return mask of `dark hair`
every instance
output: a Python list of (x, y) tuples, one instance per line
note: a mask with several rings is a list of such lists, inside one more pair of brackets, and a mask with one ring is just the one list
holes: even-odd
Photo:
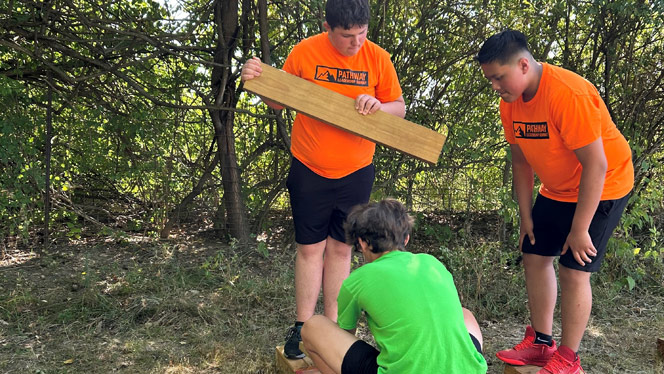
[(326, 4), (325, 11), (326, 13), (325, 18), (331, 29), (340, 26), (344, 29), (349, 29), (355, 26), (369, 25), (370, 15), (370, 9), (368, 0), (328, 0)]
[(398, 249), (405, 250), (405, 242), (413, 226), (413, 218), (409, 216), (405, 208), (399, 201), (391, 199), (386, 199), (379, 202), (372, 202), (354, 207), (348, 216), (344, 225), (347, 243), (355, 246), (359, 237), (370, 246), (372, 252), (377, 253)]
[(517, 53), (524, 51), (529, 51), (528, 46), (527, 39), (523, 33), (515, 30), (507, 29), (490, 37), (483, 44), (475, 58), (480, 64), (490, 63), (496, 61), (502, 64), (508, 63)]

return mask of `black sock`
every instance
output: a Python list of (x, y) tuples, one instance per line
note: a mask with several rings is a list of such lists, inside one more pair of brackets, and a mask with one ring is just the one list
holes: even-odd
[(545, 344), (551, 347), (553, 343), (553, 339), (551, 335), (542, 334), (542, 333), (536, 331), (536, 336), (534, 342), (534, 344)]
[(299, 330), (301, 329), (304, 323), (304, 322), (299, 321), (295, 321), (295, 322), (294, 326)]

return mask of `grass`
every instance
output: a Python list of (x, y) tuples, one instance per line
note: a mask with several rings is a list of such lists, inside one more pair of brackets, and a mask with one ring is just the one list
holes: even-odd
[[(24, 262), (0, 267), (0, 373), (274, 373), (274, 347), (280, 343), (294, 315), (293, 269), (294, 253), (290, 245), (275, 239), (258, 249), (242, 249), (224, 244), (202, 234), (164, 242), (135, 236), (109, 242), (99, 239), (56, 246), (39, 257), (30, 257)], [(487, 239), (492, 235), (479, 235), (472, 239), (457, 233), (446, 233), (448, 246), (440, 245), (440, 239), (420, 232), (413, 234), (412, 250), (431, 253), (441, 259), (454, 275), (464, 304), (475, 312), (483, 329), (489, 373), (502, 373), (502, 367), (494, 358), (493, 353), (520, 340), (527, 317), (523, 280), (517, 255)], [(581, 353), (584, 366), (588, 374), (629, 373), (664, 373), (662, 362), (655, 357), (655, 340), (664, 335), (664, 291), (660, 285), (639, 285), (630, 292), (609, 276), (595, 277), (595, 307)]]

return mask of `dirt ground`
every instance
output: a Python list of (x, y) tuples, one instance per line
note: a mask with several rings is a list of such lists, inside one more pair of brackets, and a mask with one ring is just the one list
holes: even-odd
[[(61, 242), (39, 255), (26, 248), (5, 251), (0, 267), (0, 373), (274, 373), (274, 347), (280, 344), (294, 315), (292, 263), (295, 257), (292, 247), (281, 242), (259, 244), (257, 248), (240, 248), (224, 244), (208, 233), (201, 232), (161, 241), (136, 235), (110, 239), (91, 239)], [(597, 284), (595, 290), (596, 304), (580, 354), (587, 374), (634, 373), (664, 373), (664, 367), (656, 352), (656, 339), (664, 336), (664, 294), (651, 289), (617, 290), (609, 284)], [(483, 281), (485, 294), (502, 293), (507, 302), (488, 305), (493, 298), (479, 296), (475, 304), (483, 332), (489, 373), (502, 373), (503, 367), (494, 357), (495, 352), (520, 341), (527, 318), (523, 293), (504, 286), (500, 279), (512, 282), (519, 277), (502, 276), (499, 270)], [(561, 334), (556, 323), (555, 337)]]

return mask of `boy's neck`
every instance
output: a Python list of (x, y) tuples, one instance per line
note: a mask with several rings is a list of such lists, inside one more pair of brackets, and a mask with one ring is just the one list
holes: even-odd
[(543, 69), (543, 65), (536, 61), (534, 61), (533, 68), (530, 73), (531, 73), (529, 80), (530, 82), (526, 90), (522, 93), (522, 98), (525, 103), (531, 100), (535, 97), (541, 81)]
[(364, 253), (365, 262), (369, 263), (374, 261), (388, 253), (390, 253), (394, 251), (395, 250), (386, 251), (378, 253), (370, 252), (372, 251), (368, 250)]

